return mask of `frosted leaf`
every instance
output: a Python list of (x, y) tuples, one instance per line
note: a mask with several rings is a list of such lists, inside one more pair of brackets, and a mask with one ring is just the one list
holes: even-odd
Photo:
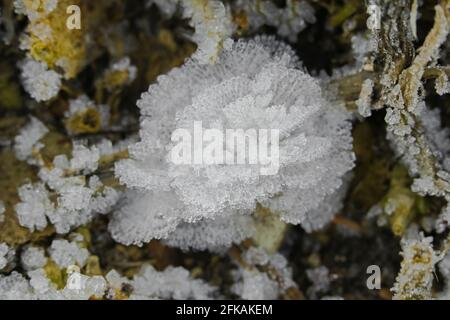
[(44, 267), (47, 262), (47, 258), (46, 258), (44, 250), (38, 247), (28, 246), (30, 247), (25, 248), (21, 255), (21, 259), (22, 265), (26, 270), (31, 270), (40, 268)]
[(216, 289), (200, 280), (191, 278), (189, 271), (181, 267), (168, 267), (163, 271), (159, 272), (149, 265), (144, 265), (137, 275), (135, 275), (131, 283), (133, 289), (133, 293), (130, 299), (136, 298), (159, 299), (211, 299)]
[[(351, 127), (347, 113), (338, 106), (330, 104), (323, 96), (318, 82), (299, 68), (299, 61), (290, 47), (269, 37), (258, 37), (252, 40), (241, 40), (233, 43), (229, 51), (223, 51), (214, 65), (201, 65), (195, 60), (188, 60), (185, 65), (158, 78), (158, 83), (151, 86), (138, 103), (142, 117), (140, 135), (141, 141), (130, 147), (130, 158), (117, 163), (115, 169), (117, 177), (130, 188), (138, 190), (139, 194), (131, 190), (121, 210), (114, 213), (109, 228), (116, 240), (126, 244), (147, 242), (154, 238), (167, 239), (169, 244), (197, 248), (215, 248), (226, 246), (250, 236), (252, 215), (257, 203), (282, 212), (282, 219), (290, 223), (301, 224), (309, 230), (320, 228), (330, 220), (345, 192), (344, 176), (353, 166)], [(262, 164), (175, 164), (170, 159), (170, 152), (176, 145), (171, 139), (172, 132), (182, 127), (193, 137), (196, 121), (201, 121), (204, 129), (279, 130), (279, 166), (274, 174), (261, 175), (262, 169), (272, 169)], [(244, 216), (241, 227), (233, 226), (234, 232), (226, 234), (227, 225), (236, 224), (235, 214)], [(210, 237), (208, 232), (201, 241), (200, 230), (205, 230), (204, 223), (214, 230), (221, 225), (215, 236)], [(224, 154), (238, 157), (236, 149), (225, 145)], [(249, 150), (245, 142), (237, 145)]]
[(42, 183), (37, 183), (33, 184), (27, 184), (20, 187), (18, 192), (21, 202), (15, 205), (15, 209), (20, 225), (24, 226), (31, 230), (43, 230), (47, 225), (46, 215), (52, 214), (50, 213), (54, 211), (54, 206), (49, 197), (48, 191)]
[(54, 240), (51, 245), (49, 249), (49, 253), (52, 259), (58, 266), (62, 268), (66, 268), (72, 265), (84, 266), (89, 255), (88, 250), (79, 246), (76, 242), (70, 242), (66, 240), (62, 239), (60, 240)]
[(14, 150), (16, 155), (19, 160), (26, 160), (31, 157), (32, 153), (40, 150), (44, 146), (38, 141), (44, 137), (48, 130), (43, 123), (36, 118), (31, 117), (30, 122), (21, 129), (19, 134), (15, 138)]
[(54, 71), (48, 69), (47, 65), (43, 62), (39, 62), (31, 59), (26, 59), (19, 64), (21, 71), (21, 77), (24, 88), (30, 95), (34, 99), (39, 102), (43, 101), (47, 101), (56, 96), (57, 96), (61, 86), (61, 75)]

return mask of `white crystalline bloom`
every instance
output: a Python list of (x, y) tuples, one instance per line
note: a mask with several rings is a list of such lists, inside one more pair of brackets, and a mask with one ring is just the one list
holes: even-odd
[(47, 101), (56, 96), (57, 96), (61, 86), (61, 75), (54, 71), (48, 69), (47, 65), (43, 62), (39, 62), (32, 59), (26, 59), (20, 63), (21, 75), (22, 82), (26, 91), (29, 93), (32, 98), (39, 102), (43, 101)]
[[(117, 241), (129, 244), (141, 244), (154, 238), (163, 239), (178, 246), (199, 248), (225, 246), (252, 235), (251, 220), (242, 217), (251, 217), (258, 202), (274, 211), (281, 212), (281, 219), (291, 224), (302, 224), (308, 231), (319, 228), (328, 222), (339, 208), (344, 175), (353, 167), (354, 157), (352, 150), (351, 126), (346, 112), (326, 101), (316, 80), (298, 68), (298, 59), (289, 47), (269, 37), (259, 37), (253, 40), (240, 40), (221, 53), (215, 65), (200, 65), (194, 60), (187, 61), (185, 65), (159, 78), (157, 84), (151, 86), (138, 103), (142, 117), (140, 135), (141, 141), (129, 148), (131, 159), (116, 163), (116, 175), (129, 187), (138, 191), (131, 191), (123, 208), (115, 213), (110, 225), (110, 230)], [(267, 165), (251, 164), (178, 165), (169, 160), (174, 145), (170, 135), (177, 129), (185, 129), (193, 136), (193, 121), (202, 121), (203, 128), (224, 130), (229, 129), (279, 130), (279, 170), (271, 175), (261, 175), (262, 169), (268, 169)], [(236, 150), (227, 146), (226, 152), (236, 157)], [(209, 227), (218, 232), (204, 232)], [(234, 233), (225, 235), (232, 228)]]
[(44, 250), (42, 248), (30, 246), (31, 247), (28, 247), (22, 252), (21, 257), (22, 266), (27, 270), (39, 269), (40, 268), (44, 267), (47, 262), (47, 258), (46, 258)]
[(15, 207), (15, 209), (20, 225), (26, 227), (32, 231), (37, 230), (43, 230), (47, 225), (47, 220), (46, 216), (50, 214), (54, 211), (54, 206), (49, 197), (48, 191), (42, 183), (36, 183), (32, 184), (27, 184), (22, 186), (17, 190), (21, 201)]
[(0, 300), (32, 300), (36, 299), (36, 298), (29, 283), (22, 275), (15, 271), (14, 271), (8, 276), (0, 275)]
[(133, 289), (132, 297), (131, 295), (129, 299), (196, 299), (212, 299), (216, 289), (203, 281), (198, 279), (194, 279), (190, 276), (189, 271), (181, 267), (168, 267), (163, 271), (159, 272), (149, 265), (144, 265), (137, 275), (136, 274), (131, 282)]
[(240, 276), (239, 282), (234, 285), (231, 290), (242, 299), (251, 300), (272, 300), (277, 299), (280, 293), (279, 287), (277, 283), (269, 278), (267, 274), (260, 272), (256, 270), (254, 271), (242, 270)]
[(9, 251), (9, 248), (7, 244), (5, 243), (0, 243), (0, 270), (6, 267), (6, 266), (8, 262), (7, 256)]
[(54, 240), (51, 245), (49, 249), (49, 253), (52, 259), (58, 266), (62, 268), (66, 268), (72, 265), (84, 266), (89, 255), (89, 251), (85, 248), (81, 248), (76, 242), (70, 242), (66, 240), (63, 239), (59, 240)]
[(44, 137), (48, 130), (44, 124), (36, 118), (31, 117), (30, 122), (21, 129), (19, 134), (15, 138), (14, 150), (17, 158), (20, 160), (25, 160), (31, 156), (33, 152), (39, 150), (44, 146), (38, 141), (43, 137)]

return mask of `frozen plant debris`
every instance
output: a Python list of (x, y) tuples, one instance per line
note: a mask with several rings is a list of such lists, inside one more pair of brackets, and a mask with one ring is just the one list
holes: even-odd
[[(152, 239), (182, 239), (186, 230), (183, 247), (200, 243), (199, 239), (204, 233), (197, 232), (193, 244), (192, 227), (174, 231), (183, 223), (216, 223), (217, 239), (223, 238), (229, 246), (231, 238), (220, 236), (219, 221), (227, 231), (226, 222), (236, 215), (252, 215), (258, 203), (282, 214), (280, 219), (293, 224), (301, 224), (309, 231), (325, 226), (336, 211), (343, 193), (344, 176), (353, 166), (351, 127), (346, 112), (324, 99), (317, 81), (299, 68), (298, 59), (288, 46), (269, 37), (259, 37), (252, 40), (235, 42), (228, 51), (223, 51), (214, 65), (201, 65), (194, 59), (188, 61), (181, 67), (160, 78), (157, 84), (151, 86), (138, 103), (142, 118), (140, 134), (141, 141), (129, 148), (131, 159), (116, 163), (116, 175), (130, 188), (137, 189), (136, 195), (131, 191), (126, 205), (115, 213), (109, 229), (115, 239), (126, 244), (141, 244)], [(170, 135), (177, 129), (187, 129), (191, 137), (197, 120), (205, 127), (225, 131), (225, 129), (279, 129), (279, 172), (271, 175), (260, 175), (265, 165), (255, 164), (231, 165), (223, 164), (174, 164), (169, 156), (174, 145)], [(237, 232), (235, 241), (242, 241), (241, 232)], [(235, 155), (238, 151), (233, 147), (227, 151)], [(208, 239), (205, 243), (217, 244)], [(241, 219), (246, 225), (248, 220)]]
[(8, 260), (7, 256), (9, 251), (9, 249), (8, 245), (4, 243), (0, 243), (0, 270), (6, 267)]
[(45, 62), (39, 62), (32, 59), (26, 59), (19, 64), (21, 71), (21, 77), (24, 88), (30, 95), (34, 99), (39, 102), (47, 101), (57, 96), (62, 84), (60, 75), (56, 72), (52, 70), (49, 70)]
[(421, 234), (411, 239), (407, 238), (402, 240), (402, 254), (403, 260), (401, 264), (401, 269), (396, 279), (396, 282), (392, 290), (394, 294), (393, 299), (409, 300), (424, 299), (431, 299), (433, 295), (431, 291), (435, 269), (435, 265), (442, 259), (441, 255), (433, 249), (432, 245), (433, 237), (425, 237)]
[(278, 7), (273, 1), (265, 0), (239, 0), (233, 5), (233, 9), (237, 11), (242, 10), (247, 16), (249, 30), (253, 31), (259, 29), (261, 26), (266, 25), (277, 28), (277, 33), (292, 42), (297, 42), (297, 37), (298, 33), (305, 29), (308, 24), (316, 23), (314, 8), (306, 1), (300, 0), (287, 0), (284, 7)]

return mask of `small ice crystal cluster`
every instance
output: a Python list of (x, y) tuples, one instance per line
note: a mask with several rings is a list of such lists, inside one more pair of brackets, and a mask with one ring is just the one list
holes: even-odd
[(22, 185), (18, 190), (20, 202), (15, 205), (16, 214), (21, 225), (31, 230), (43, 230), (48, 224), (48, 220), (53, 224), (58, 233), (68, 233), (70, 229), (84, 224), (90, 221), (96, 213), (104, 214), (108, 213), (118, 200), (120, 196), (119, 191), (103, 184), (98, 176), (92, 173), (97, 169), (101, 157), (114, 153), (116, 149), (109, 140), (104, 140), (96, 145), (89, 147), (75, 141), (73, 147), (71, 160), (65, 155), (59, 155), (54, 158), (51, 166), (46, 166), (39, 156), (34, 157), (32, 152), (36, 154), (43, 145), (38, 141), (48, 129), (38, 120), (33, 118), (29, 124), (24, 127), (15, 140), (15, 149), (18, 159), (33, 159), (33, 163), (39, 166), (39, 177), (41, 181)]
[(7, 257), (9, 250), (9, 249), (8, 245), (4, 243), (0, 243), (0, 270), (6, 267), (8, 262), (8, 258)]
[[(260, 248), (252, 247), (243, 256), (246, 266), (252, 266), (245, 268), (240, 268), (234, 273), (235, 283), (231, 288), (233, 293), (246, 300), (270, 300), (279, 298), (280, 295), (288, 289), (297, 286), (292, 279), (292, 271), (288, 266), (287, 261), (282, 255), (278, 253), (270, 255)], [(269, 274), (278, 275), (273, 278), (269, 277)], [(260, 271), (259, 268), (263, 269), (265, 268), (267, 272)]]
[[(0, 300), (15, 300), (19, 299), (30, 300), (85, 300), (93, 298), (116, 299), (122, 299), (129, 298), (122, 292), (124, 285), (128, 286), (131, 291), (130, 299), (210, 299), (217, 296), (215, 288), (201, 280), (192, 278), (188, 270), (178, 267), (169, 267), (163, 271), (157, 271), (151, 266), (145, 264), (132, 280), (125, 278), (113, 269), (104, 276), (91, 276), (83, 274), (81, 270), (86, 263), (90, 252), (81, 245), (82, 235), (71, 234), (76, 237), (70, 242), (64, 239), (55, 239), (46, 253), (41, 247), (28, 246), (22, 251), (21, 258), (22, 264), (26, 272), (26, 277), (15, 271), (8, 275), (0, 275)], [(48, 274), (45, 267), (51, 259), (56, 265), (58, 270), (65, 271), (67, 278), (62, 289), (58, 288), (57, 284), (52, 281), (52, 277)], [(8, 251), (7, 247), (0, 243), (0, 262), (1, 264), (3, 251)]]
[(233, 27), (231, 15), (229, 10), (222, 1), (212, 0), (150, 0), (148, 4), (155, 3), (164, 14), (171, 16), (175, 13), (178, 5), (180, 5), (183, 11), (183, 17), (190, 19), (190, 24), (195, 30), (192, 40), (196, 43), (198, 47), (193, 57), (201, 64), (214, 63), (222, 48), (228, 41), (233, 31)]
[(40, 150), (43, 146), (43, 144), (39, 142), (45, 135), (48, 131), (47, 127), (39, 120), (35, 117), (31, 117), (29, 122), (21, 129), (19, 133), (15, 138), (14, 145), (14, 149), (16, 157), (20, 160), (30, 162), (28, 163), (33, 164), (36, 162), (32, 155)]
[(21, 71), (21, 78), (24, 88), (32, 98), (38, 102), (47, 101), (51, 99), (57, 95), (61, 87), (61, 75), (52, 70), (49, 70), (45, 62), (39, 62), (29, 58), (27, 58), (19, 64)]
[(305, 29), (307, 24), (311, 24), (316, 21), (314, 9), (307, 1), (299, 0), (287, 0), (285, 6), (281, 8), (276, 5), (273, 1), (263, 0), (238, 0), (235, 5), (235, 10), (243, 10), (248, 16), (249, 26), (251, 30), (256, 30), (265, 25), (276, 27), (279, 35), (283, 37), (287, 37), (289, 41), (296, 42), (298, 33)]
[[(325, 100), (317, 81), (299, 68), (299, 61), (290, 47), (269, 37), (258, 37), (251, 40), (239, 40), (221, 54), (214, 65), (204, 65), (190, 59), (182, 66), (158, 78), (158, 83), (151, 86), (138, 102), (142, 117), (140, 135), (141, 141), (129, 148), (131, 158), (116, 163), (116, 176), (131, 189), (122, 208), (115, 213), (109, 227), (114, 239), (125, 244), (141, 244), (155, 238), (164, 239), (171, 245), (201, 249), (230, 245), (252, 235), (252, 214), (258, 203), (281, 214), (281, 219), (291, 224), (300, 224), (309, 231), (324, 226), (339, 208), (343, 192), (344, 176), (353, 167), (354, 157), (352, 150), (351, 124), (345, 111)], [(276, 175), (260, 175), (261, 164), (176, 165), (168, 159), (172, 147), (171, 134), (178, 128), (192, 129), (194, 121), (202, 121), (203, 128), (228, 129), (279, 129), (279, 169)], [(226, 151), (236, 155), (235, 149)]]
[(130, 299), (136, 299), (140, 300), (145, 299), (196, 299), (210, 299), (214, 296), (216, 289), (199, 279), (192, 279), (188, 270), (181, 267), (168, 267), (163, 271), (159, 272), (149, 265), (144, 265), (138, 274), (136, 274), (131, 282), (131, 286), (133, 287), (133, 293), (130, 297)]

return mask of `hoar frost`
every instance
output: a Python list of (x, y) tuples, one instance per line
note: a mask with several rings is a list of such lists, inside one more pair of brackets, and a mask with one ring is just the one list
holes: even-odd
[[(329, 221), (339, 207), (344, 175), (353, 167), (354, 156), (352, 150), (351, 126), (344, 111), (327, 103), (316, 80), (300, 69), (298, 59), (289, 47), (269, 37), (258, 37), (252, 40), (235, 42), (229, 49), (222, 52), (214, 65), (201, 65), (194, 59), (158, 78), (158, 83), (151, 86), (138, 103), (142, 117), (140, 135), (141, 141), (129, 148), (131, 158), (116, 164), (116, 175), (131, 189), (121, 209), (115, 213), (109, 227), (114, 239), (125, 244), (141, 244), (155, 238), (164, 239), (171, 245), (204, 249), (230, 245), (252, 235), (253, 213), (257, 203), (281, 213), (281, 219), (291, 224), (301, 224), (308, 230), (320, 228)], [(279, 145), (280, 161), (278, 175), (260, 176), (260, 165), (176, 165), (170, 162), (168, 156), (172, 147), (171, 135), (177, 128), (192, 128), (193, 121), (202, 121), (204, 128), (227, 129), (276, 129), (280, 130)], [(206, 232), (210, 227), (218, 231), (213, 234)], [(237, 150), (224, 150), (231, 153)]]

